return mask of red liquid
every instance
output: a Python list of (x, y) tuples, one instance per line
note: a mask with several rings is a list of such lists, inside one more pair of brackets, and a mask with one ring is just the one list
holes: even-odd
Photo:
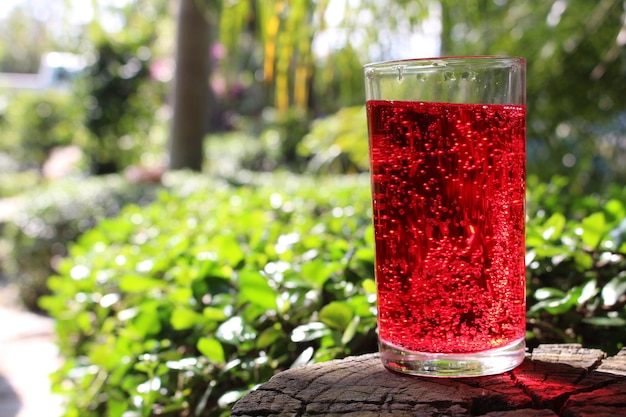
[(379, 339), (400, 349), (421, 352), (452, 353), (478, 352), (505, 346), (525, 336), (525, 106), (381, 101), (368, 101), (366, 105), (368, 117), (372, 179), (378, 301)]

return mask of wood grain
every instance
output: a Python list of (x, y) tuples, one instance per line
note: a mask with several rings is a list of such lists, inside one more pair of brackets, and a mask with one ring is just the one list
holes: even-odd
[(470, 378), (443, 379), (406, 376), (390, 372), (383, 367), (377, 354), (370, 354), (290, 369), (276, 375), (240, 400), (232, 410), (231, 417), (262, 417), (285, 416), (299, 417), (318, 416), (389, 417), (455, 417), (474, 416), (497, 417), (611, 417), (626, 416), (626, 349), (613, 357), (606, 357), (605, 353), (596, 349), (587, 349), (575, 344), (562, 345), (542, 345), (535, 349), (517, 369), (500, 375)]

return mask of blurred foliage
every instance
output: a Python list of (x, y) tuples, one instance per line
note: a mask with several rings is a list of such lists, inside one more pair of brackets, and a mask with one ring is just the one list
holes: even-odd
[[(57, 322), (57, 332), (64, 364), (54, 377), (55, 388), (68, 396), (67, 416), (178, 415), (227, 416), (232, 404), (249, 390), (284, 368), (376, 350), (374, 263), (369, 182), (368, 176), (346, 176), (320, 179), (274, 174), (250, 175), (236, 187), (209, 177), (177, 173), (166, 176), (158, 201), (146, 207), (128, 206), (117, 217), (102, 221), (70, 247), (70, 256), (58, 265), (59, 274), (48, 281), (53, 295), (42, 298), (41, 304)], [(625, 191), (616, 186), (607, 196), (591, 195), (585, 200), (560, 198), (567, 181), (561, 177), (546, 185), (531, 177), (528, 182), (536, 192), (528, 198), (528, 342), (531, 347), (544, 342), (577, 342), (615, 354), (626, 340), (626, 222)]]
[(450, 0), (443, 0), (442, 5), (442, 53), (450, 55), (495, 54), (519, 55), (527, 58), (528, 158), (528, 170), (539, 175), (547, 182), (552, 175), (560, 174), (570, 178), (570, 184), (565, 191), (581, 196), (616, 181), (621, 181), (626, 174), (626, 123), (624, 123), (626, 86), (622, 81), (626, 76), (626, 27), (624, 21), (626, 6), (622, 0), (585, 1), (581, 0), (475, 1), (460, 3)]
[(137, 163), (151, 141), (151, 129), (158, 111), (164, 101), (164, 85), (150, 77), (150, 65), (153, 54), (152, 48), (157, 34), (148, 17), (159, 18), (165, 12), (164, 1), (158, 2), (138, 2), (124, 14), (125, 23), (133, 28), (113, 35), (105, 32), (97, 22), (92, 23), (91, 31), (95, 57), (77, 84), (77, 93), (87, 110), (85, 125), (91, 133), (90, 141), (85, 150), (92, 160), (92, 173), (103, 174), (118, 172), (132, 164)]
[(265, 157), (267, 152), (258, 137), (247, 132), (238, 130), (238, 131), (223, 133), (216, 133), (208, 135), (204, 145), (205, 149), (205, 158), (207, 162), (205, 172), (209, 175), (221, 178), (229, 178), (234, 182), (239, 175), (250, 175), (254, 171), (268, 171), (261, 165), (266, 161)]
[[(5, 20), (8, 28), (17, 27), (12, 33), (1, 32), (4, 42), (0, 42), (0, 64), (18, 70), (38, 71), (40, 54), (54, 50), (71, 51), (85, 58), (89, 64), (70, 91), (26, 90), (7, 89), (0, 98), (0, 152), (4, 151), (19, 163), (18, 169), (41, 165), (52, 147), (70, 144), (78, 145), (91, 160), (90, 167), (92, 173), (101, 174), (120, 171), (131, 164), (154, 163), (154, 155), (158, 155), (158, 164), (162, 163), (167, 133), (163, 130), (167, 113), (161, 110), (164, 105), (166, 84), (154, 73), (167, 46), (157, 38), (162, 33), (167, 35), (167, 1), (131, 0), (122, 5), (92, 3), (95, 18), (89, 22), (73, 23), (72, 9), (28, 2), (17, 6)], [(13, 67), (13, 59), (32, 61), (31, 56), (36, 56), (36, 65), (28, 64), (29, 68)], [(40, 27), (44, 29), (26, 34), (25, 28)], [(48, 27), (49, 23), (58, 30), (54, 31)]]
[(39, 184), (41, 177), (39, 172), (35, 170), (29, 170), (17, 172), (12, 168), (8, 169), (0, 169), (0, 199), (7, 197), (17, 196), (26, 190), (33, 188)]
[(364, 139), (368, 136), (365, 110), (363, 106), (354, 106), (345, 108), (330, 116), (313, 121), (310, 132), (306, 135), (298, 146), (298, 152), (301, 157), (307, 160), (306, 172), (310, 173), (323, 174), (334, 174), (367, 172), (369, 168), (369, 152), (368, 141)]
[[(622, 0), (590, 2), (584, 0), (468, 1), (460, 5), (454, 0), (435, 1), (349, 2), (277, 0), (265, 2), (245, 1), (224, 3), (221, 12), (221, 37), (230, 59), (222, 61), (227, 83), (234, 85), (242, 71), (249, 69), (247, 80), (263, 78), (267, 93), (266, 104), (274, 106), (279, 114), (298, 109), (307, 117), (299, 119), (306, 125), (317, 116), (333, 113), (341, 107), (360, 105), (364, 99), (360, 65), (371, 60), (411, 58), (421, 54), (427, 41), (415, 35), (433, 35), (441, 31), (441, 55), (507, 54), (524, 56), (528, 62), (528, 171), (539, 175), (546, 182), (554, 175), (565, 175), (572, 181), (565, 191), (581, 196), (592, 190), (605, 187), (626, 175), (626, 132), (623, 78), (626, 74), (623, 16), (626, 12)], [(273, 125), (269, 132), (272, 137), (277, 129)], [(310, 60), (311, 50), (316, 56)]]
[(145, 204), (155, 198), (155, 186), (148, 184), (131, 184), (122, 177), (116, 175), (86, 178), (73, 178), (46, 183), (33, 187), (20, 195), (18, 203), (20, 210), (11, 221), (5, 224), (2, 231), (3, 236), (9, 243), (9, 250), (4, 271), (17, 285), (22, 303), (30, 310), (38, 311), (38, 300), (41, 295), (49, 293), (46, 283), (48, 277), (55, 272), (54, 266), (67, 254), (67, 246), (82, 233), (92, 228), (100, 219), (117, 215), (125, 204)]
[[(421, 32), (420, 24), (428, 15), (429, 1), (398, 0), (391, 2), (368, 0), (357, 2), (343, 2), (300, 0), (275, 0), (265, 1), (246, 0), (234, 2), (223, 2), (220, 12), (220, 39), (228, 53), (229, 59), (222, 62), (229, 84), (237, 83), (241, 69), (251, 69), (261, 75), (266, 86), (269, 100), (266, 104), (275, 107), (278, 114), (293, 110), (311, 112), (315, 115), (331, 113), (342, 107), (361, 103), (364, 97), (361, 67), (365, 60), (379, 59), (393, 50), (400, 37)], [(206, 9), (214, 2), (205, 1)]]
[(282, 113), (271, 110), (264, 112), (264, 124), (265, 128), (259, 138), (262, 145), (262, 152), (257, 155), (252, 168), (259, 170), (288, 170), (294, 172), (302, 172), (305, 170), (306, 162), (297, 151), (299, 144), (308, 131), (309, 118), (305, 113), (296, 109), (292, 109)]
[(0, 24), (0, 68), (0, 72), (27, 73), (38, 73), (41, 57), (44, 53), (56, 50), (58, 45), (51, 33), (51, 29), (44, 20), (33, 18), (33, 10), (28, 2), (15, 6), (7, 17)]
[[(310, 129), (304, 129), (306, 116), (294, 110), (282, 115), (270, 109), (266, 110), (263, 115), (265, 128), (259, 136), (256, 144), (246, 144), (246, 155), (241, 157), (237, 165), (231, 160), (230, 165), (250, 170), (259, 171), (285, 170), (307, 174), (324, 175), (350, 174), (367, 172), (369, 168), (367, 132), (364, 106), (354, 106), (342, 109), (331, 115), (315, 119), (310, 125)], [(210, 151), (207, 155), (210, 170), (215, 171), (214, 164), (224, 165), (223, 158), (211, 158)], [(224, 136), (213, 140), (223, 141)]]
[[(528, 63), (528, 169), (547, 182), (555, 173), (572, 179), (566, 191), (581, 196), (598, 187), (602, 188), (626, 175), (624, 87), (624, 3), (618, 0), (587, 1), (583, 0), (467, 1), (460, 5), (454, 0), (433, 0), (380, 2), (373, 0), (354, 2), (295, 0), (252, 0), (211, 2), (199, 1), (215, 28), (209, 35), (212, 40), (210, 85), (219, 100), (214, 107), (219, 110), (223, 128), (253, 127), (256, 134), (266, 128), (271, 139), (277, 131), (283, 144), (270, 151), (278, 153), (279, 166), (307, 167), (297, 150), (313, 119), (335, 113), (341, 108), (364, 103), (361, 65), (370, 60), (418, 57), (441, 35), (441, 55), (502, 54), (526, 56)], [(156, 142), (145, 127), (160, 120), (156, 110), (163, 101), (162, 93), (140, 82), (153, 58), (166, 56), (172, 47), (173, 7), (168, 10), (163, 1), (132, 0), (123, 5), (93, 3), (99, 11), (86, 27), (70, 27), (53, 37), (58, 46), (93, 57), (101, 44), (104, 66), (93, 72), (93, 92), (87, 88), (78, 96), (90, 114), (89, 125), (96, 134), (89, 151), (100, 164), (125, 166), (140, 153), (141, 144)], [(40, 36), (47, 40), (34, 42), (32, 37), (21, 37), (11, 51), (22, 50), (30, 56), (53, 35), (44, 31)], [(23, 28), (42, 23), (36, 19), (28, 23), (23, 8), (6, 22)], [(112, 15), (119, 24), (116, 31), (93, 30)], [(124, 71), (141, 66), (133, 79), (124, 79), (115, 72), (122, 67)], [(119, 103), (108, 96), (115, 88), (125, 100)], [(275, 117), (263, 117), (268, 107), (274, 108)], [(113, 154), (124, 160), (110, 164)], [(11, 59), (0, 52), (0, 62)], [(241, 116), (254, 122), (246, 126)], [(273, 165), (266, 160), (263, 166)]]
[(60, 90), (32, 92), (26, 91), (10, 93), (7, 105), (0, 120), (0, 151), (9, 155), (14, 162), (18, 164), (17, 168), (31, 168), (40, 169), (53, 148), (72, 144), (80, 146), (85, 146), (88, 134), (83, 124), (84, 109), (70, 93)]

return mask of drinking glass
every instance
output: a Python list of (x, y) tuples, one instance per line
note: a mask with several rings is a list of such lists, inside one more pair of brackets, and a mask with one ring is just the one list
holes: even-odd
[(364, 65), (364, 71), (369, 139), (378, 308), (378, 334), (380, 357), (387, 368), (401, 373), (441, 377), (457, 377), (496, 374), (512, 369), (523, 361), (525, 354), (525, 119), (525, 60), (518, 57), (471, 56), (391, 61)]

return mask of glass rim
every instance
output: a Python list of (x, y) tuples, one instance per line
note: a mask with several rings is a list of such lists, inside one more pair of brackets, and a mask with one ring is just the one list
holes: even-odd
[(386, 69), (392, 71), (396, 71), (399, 67), (403, 67), (403, 70), (441, 70), (470, 65), (493, 68), (504, 67), (509, 67), (512, 65), (526, 65), (526, 59), (519, 56), (495, 55), (469, 55), (465, 56), (447, 56), (424, 58), (412, 58), (382, 61), (374, 62), (363, 65), (363, 70), (373, 70), (382, 72)]

